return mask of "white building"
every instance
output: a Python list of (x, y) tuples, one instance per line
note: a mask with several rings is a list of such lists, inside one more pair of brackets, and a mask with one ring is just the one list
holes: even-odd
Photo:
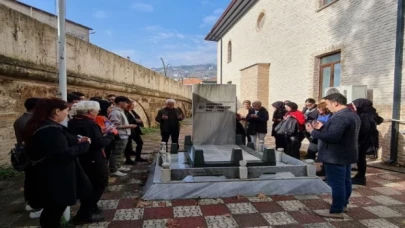
[[(388, 121), (398, 113), (396, 119), (405, 119), (405, 106), (399, 104), (404, 100), (405, 96), (398, 88), (405, 88), (405, 80), (394, 82), (394, 74), (400, 79), (403, 69), (400, 60), (403, 49), (397, 36), (403, 36), (403, 30), (397, 28), (398, 3), (403, 1), (390, 0), (233, 0), (205, 39), (218, 42), (218, 83), (236, 83), (238, 100), (261, 100), (268, 108), (275, 101), (293, 100), (302, 106), (306, 98), (321, 99), (327, 87), (358, 85), (367, 85), (367, 98), (372, 100), (379, 113)], [(391, 133), (397, 134), (398, 123), (389, 122), (380, 127), (384, 159), (389, 159), (391, 144), (394, 151), (398, 142), (398, 161), (405, 165), (405, 138), (400, 134), (398, 139), (391, 140)], [(394, 91), (397, 97), (394, 101)], [(395, 65), (399, 70), (395, 71)]]

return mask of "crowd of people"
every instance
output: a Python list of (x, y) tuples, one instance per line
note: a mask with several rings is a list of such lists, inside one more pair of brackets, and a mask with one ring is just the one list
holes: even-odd
[[(25, 170), (24, 194), (27, 205), (25, 209), (30, 212), (30, 218), (40, 218), (40, 227), (59, 227), (62, 215), (68, 206), (75, 205), (78, 199), (80, 203), (80, 208), (73, 219), (74, 224), (101, 222), (104, 218), (101, 210), (97, 205), (107, 185), (109, 176), (124, 177), (130, 169), (122, 164), (133, 165), (139, 162), (146, 162), (147, 160), (141, 157), (143, 144), (141, 129), (144, 125), (140, 117), (134, 110), (136, 102), (126, 97), (110, 94), (104, 99), (100, 97), (93, 97), (88, 100), (82, 92), (68, 93), (67, 102), (58, 98), (30, 98), (25, 101), (26, 112), (14, 122), (14, 127), (18, 146), (23, 146), (30, 161), (30, 165)], [(173, 143), (178, 143), (179, 123), (184, 117), (182, 112), (174, 108), (175, 101), (169, 98), (166, 102), (166, 107), (161, 110), (155, 120), (161, 123), (162, 141), (167, 142), (170, 136)], [(133, 142), (137, 144), (134, 152), (133, 148)]]
[[(352, 184), (366, 185), (366, 155), (376, 155), (379, 147), (378, 141), (379, 137), (377, 126), (383, 122), (383, 118), (379, 116), (371, 101), (367, 99), (357, 99), (348, 105), (346, 97), (339, 93), (334, 93), (324, 97), (317, 105), (315, 100), (310, 98), (305, 101), (305, 107), (300, 111), (297, 104), (291, 101), (278, 101), (273, 103), (272, 129), (271, 134), (274, 138), (276, 148), (297, 159), (301, 159), (301, 145), (304, 138), (310, 142), (305, 158), (315, 160), (323, 163), (321, 170), (317, 171), (317, 176), (326, 176), (326, 180), (332, 189), (332, 205), (329, 213), (319, 213), (320, 216), (336, 218), (343, 218), (343, 212), (347, 211), (347, 206), (351, 194)], [(248, 142), (252, 142), (259, 151), (258, 145), (263, 145), (267, 130), (267, 123), (269, 119), (268, 111), (258, 101), (252, 102), (245, 100), (241, 109), (237, 113), (237, 134), (248, 137)], [(351, 172), (353, 163), (357, 163), (357, 173), (352, 179)]]

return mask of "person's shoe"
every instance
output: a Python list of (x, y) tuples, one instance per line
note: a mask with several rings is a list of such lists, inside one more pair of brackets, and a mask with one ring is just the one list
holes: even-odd
[(130, 165), (135, 165), (135, 163), (132, 159), (128, 158), (127, 160), (126, 158), (125, 164)]
[(29, 212), (33, 211), (33, 208), (29, 205), (27, 204), (25, 208), (26, 211)]
[(42, 208), (41, 210), (35, 211), (30, 212), (29, 217), (31, 219), (36, 219), (40, 218), (41, 214), (43, 210)]
[(129, 172), (131, 169), (130, 168), (121, 167), (117, 170), (119, 171), (124, 172)]
[(342, 213), (331, 213), (327, 211), (328, 212), (313, 212), (319, 216), (327, 218), (340, 219), (344, 219), (344, 214)]
[(103, 214), (103, 212), (97, 205), (94, 209), (93, 207), (93, 213), (96, 214)]
[(128, 175), (119, 171), (115, 171), (117, 172), (110, 173), (110, 176), (114, 176), (121, 177), (127, 176)]
[(359, 178), (356, 177), (352, 178), (352, 184), (357, 185), (361, 185), (365, 186), (366, 184), (366, 179), (364, 178)]
[(146, 159), (141, 158), (143, 157), (139, 157), (135, 159), (135, 162), (148, 162), (148, 160)]

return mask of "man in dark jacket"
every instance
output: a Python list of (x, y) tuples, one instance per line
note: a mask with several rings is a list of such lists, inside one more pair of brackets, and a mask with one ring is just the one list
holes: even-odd
[[(36, 105), (39, 100), (39, 98), (28, 98), (24, 103), (24, 104), (26, 111), (23, 115), (18, 118), (14, 123), (14, 129), (18, 147), (19, 146), (21, 146), (23, 142), (23, 136), (24, 130), (28, 122), (32, 117), (35, 110)], [(41, 209), (33, 209), (28, 201), (27, 189), (29, 189), (30, 188), (26, 186), (29, 185), (28, 180), (25, 175), (24, 184), (24, 190), (25, 188), (24, 194), (25, 200), (27, 204), (26, 209), (26, 211), (32, 211), (29, 216), (31, 218), (39, 218), (39, 217), (41, 213)], [(29, 172), (28, 170), (25, 172)], [(30, 175), (28, 174), (26, 173), (26, 175)], [(36, 183), (31, 183), (34, 184)]]
[[(126, 164), (133, 165), (137, 162), (146, 162), (147, 160), (142, 158), (141, 156), (143, 145), (143, 141), (141, 137), (142, 133), (141, 127), (145, 126), (144, 125), (143, 122), (140, 117), (134, 110), (135, 105), (135, 101), (131, 100), (131, 103), (130, 103), (125, 111), (125, 114), (128, 120), (129, 124), (133, 124), (138, 126), (135, 128), (131, 129), (131, 134), (129, 138), (128, 143), (125, 150)], [(133, 146), (132, 141), (135, 141), (136, 145), (136, 149), (134, 153), (133, 148)], [(131, 159), (131, 155), (135, 155), (135, 162)]]
[(175, 100), (171, 99), (169, 99), (165, 102), (166, 106), (166, 107), (160, 110), (157, 115), (155, 119), (159, 124), (160, 122), (160, 126), (162, 141), (167, 143), (169, 139), (170, 136), (171, 138), (171, 142), (177, 144), (179, 149), (178, 141), (180, 130), (180, 123), (184, 118), (183, 114), (177, 110), (179, 109), (174, 108), (175, 104)]
[(262, 149), (257, 147), (257, 143), (259, 142), (259, 144), (263, 145), (265, 136), (267, 133), (267, 123), (269, 119), (269, 114), (266, 108), (262, 107), (262, 103), (260, 101), (256, 101), (251, 104), (253, 108), (249, 110), (247, 117), (246, 115), (246, 120), (248, 123), (247, 130), (247, 134), (251, 137), (252, 141), (254, 144), (256, 149)]
[(334, 93), (324, 97), (326, 101), (328, 109), (334, 114), (325, 125), (318, 121), (313, 125), (307, 122), (306, 128), (313, 138), (318, 139), (318, 143), (319, 153), (318, 157), (320, 161), (324, 163), (328, 183), (332, 189), (332, 204), (329, 213), (316, 213), (322, 217), (338, 218), (343, 219), (343, 212), (346, 211), (352, 191), (351, 172), (351, 164), (357, 162), (358, 156), (358, 137), (361, 123), (358, 116), (347, 108), (347, 99), (341, 94)]

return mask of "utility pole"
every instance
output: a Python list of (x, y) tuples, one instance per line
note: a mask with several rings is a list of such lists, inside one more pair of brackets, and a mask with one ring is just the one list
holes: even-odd
[(66, 101), (67, 101), (67, 85), (66, 64), (66, 33), (65, 28), (66, 8), (66, 4), (65, 0), (57, 0), (58, 2), (57, 12), (58, 16), (58, 65), (59, 73), (58, 77), (59, 81), (59, 94), (62, 99)]
[(162, 62), (163, 66), (164, 73), (165, 77), (167, 77), (166, 66), (163, 59), (164, 58), (160, 58)]

